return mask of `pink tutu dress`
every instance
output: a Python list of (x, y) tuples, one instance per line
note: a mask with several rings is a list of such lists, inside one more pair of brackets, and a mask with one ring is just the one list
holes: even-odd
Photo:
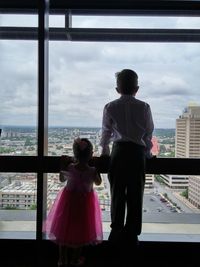
[(96, 175), (95, 167), (91, 167), (87, 170), (81, 171), (75, 168), (74, 164), (70, 164), (66, 173), (67, 177), (67, 184), (58, 194), (56, 199), (49, 212), (46, 220), (43, 226), (43, 231), (48, 234), (49, 239), (60, 245), (75, 247), (91, 244), (97, 244), (101, 242), (103, 238), (102, 227), (101, 212), (97, 194), (93, 188), (94, 179)]

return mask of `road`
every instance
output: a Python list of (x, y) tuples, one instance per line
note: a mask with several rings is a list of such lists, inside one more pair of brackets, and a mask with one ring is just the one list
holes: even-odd
[(155, 191), (153, 192), (157, 192), (161, 194), (167, 193), (168, 197), (171, 201), (175, 203), (180, 207), (182, 212), (189, 213), (195, 213), (196, 211), (195, 207), (194, 209), (193, 209), (189, 207), (180, 200), (176, 198), (175, 194), (174, 196), (174, 192), (178, 192), (176, 191), (174, 191), (165, 185), (161, 185), (161, 184), (155, 181), (154, 184), (154, 189)]

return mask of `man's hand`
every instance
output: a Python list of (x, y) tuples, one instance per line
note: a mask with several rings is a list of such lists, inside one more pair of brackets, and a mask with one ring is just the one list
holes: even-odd
[(152, 159), (156, 159), (158, 157), (155, 155), (153, 155), (149, 158), (146, 158), (151, 160)]
[(101, 153), (100, 158), (109, 158), (111, 157), (107, 154), (102, 154)]

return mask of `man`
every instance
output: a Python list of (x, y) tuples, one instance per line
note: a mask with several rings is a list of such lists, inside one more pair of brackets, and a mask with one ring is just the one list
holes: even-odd
[[(149, 104), (135, 98), (139, 88), (138, 83), (138, 77), (137, 73), (129, 69), (125, 69), (116, 74), (117, 90), (121, 97), (105, 105), (103, 113), (102, 128), (102, 135), (100, 143), (102, 150), (101, 156), (110, 155), (110, 167), (108, 173), (108, 177), (111, 189), (111, 232), (108, 240), (115, 243), (124, 240), (136, 244), (138, 240), (138, 235), (140, 235), (142, 226), (142, 212), (143, 198), (145, 179), (145, 159), (152, 157), (151, 152), (152, 144), (151, 140), (154, 127), (151, 111)], [(109, 143), (113, 142), (111, 156), (110, 154)]]

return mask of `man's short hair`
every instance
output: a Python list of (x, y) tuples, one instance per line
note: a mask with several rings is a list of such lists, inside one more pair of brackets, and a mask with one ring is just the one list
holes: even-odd
[(125, 94), (131, 94), (136, 91), (136, 89), (138, 86), (138, 76), (136, 72), (130, 69), (124, 69), (121, 71), (116, 73), (117, 85), (118, 88), (120, 88), (121, 92)]

